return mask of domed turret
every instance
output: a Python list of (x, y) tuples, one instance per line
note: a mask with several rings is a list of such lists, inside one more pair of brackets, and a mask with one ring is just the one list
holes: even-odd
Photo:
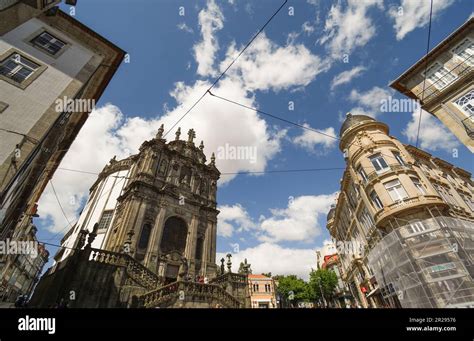
[(340, 136), (341, 138), (345, 131), (353, 126), (359, 125), (360, 123), (370, 121), (375, 121), (375, 119), (369, 116), (365, 115), (352, 115), (351, 113), (347, 113), (346, 118), (346, 119), (343, 123), (340, 130)]

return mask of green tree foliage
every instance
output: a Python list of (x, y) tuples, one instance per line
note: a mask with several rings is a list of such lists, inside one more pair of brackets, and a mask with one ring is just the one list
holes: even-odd
[(277, 290), (282, 297), (282, 300), (289, 301), (293, 306), (299, 301), (304, 301), (310, 299), (308, 295), (309, 291), (308, 284), (304, 280), (299, 278), (295, 275), (288, 275), (286, 276), (274, 276), (274, 278), (278, 283)]
[(313, 300), (317, 300), (321, 298), (321, 295), (323, 295), (325, 300), (326, 300), (332, 297), (337, 286), (338, 280), (336, 273), (333, 271), (325, 269), (319, 269), (317, 270), (312, 270), (310, 274), (309, 288), (310, 286), (309, 292)]

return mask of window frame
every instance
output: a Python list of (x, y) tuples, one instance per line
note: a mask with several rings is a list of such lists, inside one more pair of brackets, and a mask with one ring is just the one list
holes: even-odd
[[(114, 214), (114, 210), (112, 209), (110, 210), (104, 210), (102, 213), (100, 218), (98, 222), (98, 228), (97, 233), (104, 233), (108, 230), (111, 225), (113, 218)], [(101, 224), (103, 220), (105, 215), (111, 213), (106, 227), (101, 227)]]
[[(451, 71), (447, 69), (444, 65), (438, 62), (434, 62), (423, 74), (431, 83), (436, 89), (441, 90), (445, 88), (449, 85), (453, 83), (458, 77), (456, 74), (451, 73), (452, 69)], [(442, 81), (443, 77), (447, 74), (449, 74), (453, 76), (455, 78), (453, 78), (448, 82)], [(445, 74), (440, 76), (439, 74), (440, 70), (445, 70), (446, 74)], [(439, 86), (439, 85), (440, 81), (445, 84), (441, 86)], [(438, 78), (436, 79), (434, 81), (434, 78)]]
[[(64, 49), (67, 47), (68, 43), (63, 40), (59, 38), (55, 35), (44, 29), (41, 33), (37, 34), (34, 38), (30, 40), (30, 43), (35, 47), (46, 53), (51, 56), (55, 56), (56, 57), (62, 54)], [(48, 43), (44, 45), (38, 42), (38, 40), (44, 35), (48, 35), (52, 38), (53, 42), (50, 41), (52, 40), (48, 40)], [(51, 46), (55, 46), (56, 41), (63, 45), (57, 50), (55, 52), (48, 49), (49, 48), (45, 45)]]
[(392, 153), (399, 164), (399, 165), (404, 166), (406, 166), (407, 165), (401, 154), (397, 151), (392, 151)]
[[(383, 173), (389, 170), (391, 168), (383, 157), (381, 153), (379, 152), (369, 156), (369, 159), (377, 174)], [(381, 168), (378, 171), (377, 166)], [(386, 164), (385, 165), (384, 167), (382, 163)]]
[[(409, 197), (407, 192), (399, 179), (395, 179), (384, 183), (384, 186), (388, 193), (390, 197), (395, 203), (400, 202), (401, 202)], [(398, 199), (394, 199), (392, 195), (392, 189), (395, 189), (394, 193), (396, 193), (399, 198)], [(400, 189), (400, 188), (404, 191), (405, 195), (405, 197), (400, 196), (398, 189)], [(398, 184), (388, 186), (388, 184), (392, 183), (393, 182), (398, 182)]]
[[(474, 66), (474, 43), (472, 40), (467, 37), (463, 40), (463, 41), (456, 45), (451, 51), (454, 57), (462, 62), (463, 62), (470, 66)], [(462, 57), (458, 50), (467, 42), (467, 46), (463, 49), (463, 52), (467, 50), (468, 49), (472, 49), (473, 53), (470, 57), (469, 61), (467, 58)]]
[(370, 198), (373, 204), (375, 204), (375, 207), (379, 209), (383, 209), (383, 204), (380, 198), (375, 190), (372, 190), (369, 195)]
[(365, 183), (369, 182), (368, 181), (368, 177), (366, 173), (361, 165), (358, 165), (356, 169), (358, 174), (360, 175), (364, 182)]
[[(459, 110), (464, 115), (467, 117), (471, 117), (474, 113), (474, 105), (469, 104), (471, 103), (469, 102), (474, 101), (474, 89), (470, 89), (470, 90), (460, 96), (452, 102)], [(466, 102), (467, 103), (462, 104), (462, 105), (458, 103), (466, 97), (469, 97), (467, 96), (471, 96), (473, 97)], [(465, 108), (469, 106), (473, 107), (472, 108), (472, 111)]]
[(417, 190), (421, 195), (426, 195), (427, 193), (425, 186), (422, 184), (420, 179), (414, 176), (410, 176), (410, 178)]
[(0, 74), (0, 79), (23, 90), (25, 89), (41, 75), (47, 68), (47, 66), (41, 63), (41, 62), (27, 54), (14, 48), (11, 48), (1, 55), (0, 56), (0, 66), (9, 59), (15, 55), (19, 55), (20, 57), (33, 63), (39, 66), (29, 75), (23, 81), (19, 82), (10, 77), (6, 75)]

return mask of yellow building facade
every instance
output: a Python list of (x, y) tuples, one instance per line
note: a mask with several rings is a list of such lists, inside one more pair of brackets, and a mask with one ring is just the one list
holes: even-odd
[[(424, 221), (449, 217), (461, 222), (467, 239), (474, 240), (474, 204), (473, 200), (474, 188), (470, 173), (432, 155), (412, 146), (405, 145), (390, 135), (388, 126), (367, 116), (348, 114), (340, 132), (341, 141), (339, 146), (344, 155), (347, 166), (341, 181), (341, 188), (336, 204), (328, 214), (327, 227), (336, 245), (342, 266), (342, 278), (348, 285), (352, 295), (356, 298), (362, 307), (403, 306), (395, 284), (384, 281), (385, 274), (376, 275), (376, 262), (369, 262), (370, 252), (382, 241), (393, 232), (407, 226), (422, 235), (427, 231)], [(463, 272), (468, 274), (467, 282), (471, 284), (466, 295), (474, 295), (472, 279), (474, 269), (470, 268)], [(461, 247), (468, 247), (467, 254), (461, 257), (473, 257), (473, 252), (470, 245), (463, 242)], [(415, 264), (417, 259), (412, 259), (410, 264)]]

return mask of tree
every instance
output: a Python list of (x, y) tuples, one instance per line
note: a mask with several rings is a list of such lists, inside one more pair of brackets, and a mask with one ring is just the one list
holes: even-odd
[(317, 270), (312, 270), (310, 274), (310, 279), (309, 284), (310, 288), (310, 294), (315, 301), (321, 299), (325, 303), (328, 299), (332, 298), (338, 282), (337, 274), (333, 271), (325, 269), (319, 269)]
[(270, 272), (268, 273), (262, 273), (261, 275), (271, 278), (272, 278), (272, 273)]
[(281, 300), (284, 302), (290, 302), (290, 305), (294, 307), (299, 301), (304, 301), (309, 299), (308, 292), (308, 284), (304, 280), (299, 278), (295, 275), (288, 275), (286, 276), (274, 276), (274, 280), (278, 282), (277, 290), (280, 295)]

